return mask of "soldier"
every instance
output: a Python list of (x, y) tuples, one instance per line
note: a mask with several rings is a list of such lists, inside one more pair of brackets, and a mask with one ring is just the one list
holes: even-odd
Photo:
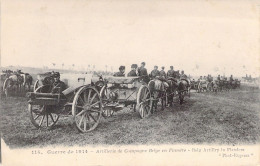
[(60, 81), (60, 73), (58, 72), (54, 72), (53, 75), (54, 80), (53, 87), (51, 91), (53, 93), (60, 93), (66, 89), (66, 86), (64, 82)]
[(132, 64), (131, 66), (131, 70), (127, 75), (128, 77), (132, 77), (137, 76), (136, 72), (137, 66), (137, 64)]
[(233, 76), (232, 74), (230, 77), (230, 82), (234, 81)]
[(120, 66), (119, 68), (119, 72), (116, 73), (112, 76), (119, 77), (125, 77), (125, 66)]
[(147, 69), (145, 67), (145, 62), (142, 62), (141, 65), (142, 66), (138, 68), (138, 75), (141, 76), (148, 76)]
[(170, 66), (170, 70), (168, 70), (167, 75), (167, 77), (171, 77), (174, 78), (174, 74), (175, 75), (173, 66)]
[(202, 81), (203, 79), (203, 77), (201, 75), (200, 78), (199, 77), (198, 81)]
[(166, 72), (164, 71), (165, 67), (164, 66), (160, 67), (163, 69), (160, 71), (160, 76), (166, 79)]
[(183, 79), (187, 79), (187, 75), (183, 73), (185, 72), (182, 70), (181, 73), (180, 77)]
[(151, 71), (151, 75), (150, 73), (152, 79), (153, 79), (157, 76), (160, 76), (160, 73), (158, 69), (158, 66), (154, 66), (154, 70)]
[(220, 81), (221, 80), (220, 75), (218, 75), (217, 80)]
[(175, 73), (176, 75), (176, 79), (180, 79), (180, 73), (178, 69)]

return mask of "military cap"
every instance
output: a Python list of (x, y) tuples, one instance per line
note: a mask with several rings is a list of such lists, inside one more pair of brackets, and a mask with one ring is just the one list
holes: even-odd
[(145, 62), (140, 63), (144, 65), (145, 65)]
[(156, 64), (154, 67), (158, 68), (158, 66)]
[(133, 64), (132, 63), (131, 68), (137, 68), (137, 64)]
[(58, 72), (54, 72), (53, 75), (54, 78), (56, 78), (60, 77), (60, 73)]
[(119, 70), (124, 70), (125, 68), (125, 66), (121, 66), (120, 65)]
[(170, 66), (170, 68), (173, 68), (173, 66)]
[(166, 67), (162, 66), (161, 68), (164, 69)]

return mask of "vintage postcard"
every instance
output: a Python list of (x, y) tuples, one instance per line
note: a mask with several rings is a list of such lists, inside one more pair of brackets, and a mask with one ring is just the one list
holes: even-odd
[(5, 166), (51, 165), (154, 165), (159, 166), (170, 165), (260, 165), (260, 88), (260, 2), (256, 0), (190, 0), (184, 1), (176, 0), (67, 0), (1, 0), (1, 69), (0, 100), (1, 164)]

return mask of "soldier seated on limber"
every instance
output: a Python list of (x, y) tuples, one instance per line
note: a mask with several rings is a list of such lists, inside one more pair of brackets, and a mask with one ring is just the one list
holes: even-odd
[(54, 81), (53, 86), (51, 92), (52, 93), (60, 93), (66, 89), (66, 86), (64, 82), (60, 81), (60, 73), (58, 72), (54, 72), (53, 75)]
[(119, 68), (119, 72), (117, 72), (112, 76), (119, 77), (125, 77), (125, 66), (120, 66)]
[(155, 77), (160, 76), (160, 73), (158, 69), (158, 66), (154, 66), (154, 70), (151, 71), (150, 76), (152, 79), (157, 78)]
[(189, 83), (187, 75), (184, 73), (184, 70), (181, 71), (180, 79), (186, 81), (187, 82), (187, 86), (190, 86), (190, 83)]
[(129, 77), (133, 77), (137, 76), (136, 70), (137, 68), (137, 64), (132, 64), (131, 67), (131, 71), (126, 75)]

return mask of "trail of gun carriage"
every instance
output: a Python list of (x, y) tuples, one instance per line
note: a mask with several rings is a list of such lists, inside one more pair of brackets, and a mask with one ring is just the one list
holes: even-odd
[(37, 70), (25, 73), (20, 70), (13, 71), (7, 68), (1, 72), (1, 132), (5, 142), (11, 147), (20, 147), (54, 145), (121, 144), (164, 144), (187, 143), (239, 144), (243, 143), (252, 144), (259, 142), (260, 131), (259, 110), (259, 84), (255, 83), (256, 86), (249, 86), (260, 80), (249, 76), (241, 78), (231, 76), (228, 78), (223, 75), (214, 77), (209, 74), (198, 78), (187, 75), (183, 71), (175, 70), (172, 65), (166, 73), (163, 66), (161, 72), (156, 65), (149, 74), (145, 66), (145, 61), (140, 66), (133, 64), (129, 73), (125, 74), (125, 66), (120, 66), (119, 71), (115, 73), (101, 71), (75, 72), (67, 70), (48, 71)]

